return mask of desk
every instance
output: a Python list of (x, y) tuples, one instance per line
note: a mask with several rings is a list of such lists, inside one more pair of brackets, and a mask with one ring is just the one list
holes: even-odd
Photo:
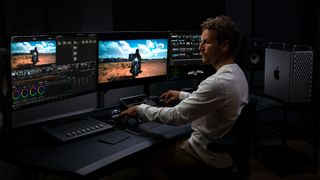
[[(5, 148), (4, 159), (15, 164), (25, 166), (37, 171), (52, 172), (57, 174), (87, 178), (88, 177), (92, 177), (97, 175), (101, 169), (105, 169), (124, 159), (150, 148), (155, 145), (169, 141), (179, 137), (189, 135), (191, 131), (190, 123), (179, 127), (166, 125), (154, 130), (149, 134), (137, 135), (118, 128), (115, 128), (111, 130), (75, 141), (62, 144), (58, 144), (50, 140), (46, 137), (41, 136), (38, 131), (38, 126), (16, 128), (4, 131), (3, 130)], [(130, 138), (113, 145), (97, 141), (106, 136), (127, 136)]]

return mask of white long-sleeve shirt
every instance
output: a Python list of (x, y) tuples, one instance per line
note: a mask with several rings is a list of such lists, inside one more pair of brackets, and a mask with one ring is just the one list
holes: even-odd
[(232, 163), (232, 159), (229, 155), (222, 153), (214, 153), (207, 150), (206, 147), (208, 143), (215, 140), (223, 137), (233, 126), (243, 107), (248, 101), (248, 84), (245, 76), (243, 72), (237, 64), (229, 64), (221, 67), (216, 73), (202, 81), (198, 87), (198, 89), (191, 94), (186, 92), (181, 91), (179, 97), (182, 101), (174, 107), (155, 107), (144, 104), (138, 106), (138, 111), (139, 115), (149, 120), (149, 121), (158, 120), (166, 124), (171, 124), (176, 125), (185, 124), (192, 121), (191, 126), (194, 131), (193, 132), (188, 140), (195, 152), (209, 165), (219, 168), (229, 167)]

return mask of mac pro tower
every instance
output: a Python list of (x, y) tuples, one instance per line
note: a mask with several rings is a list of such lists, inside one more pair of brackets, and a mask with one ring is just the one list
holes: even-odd
[(288, 103), (303, 103), (311, 101), (312, 89), (312, 78), (313, 56), (313, 52), (310, 47), (308, 50), (299, 50), (295, 47), (291, 50), (266, 48), (265, 53), (265, 72), (264, 93), (268, 95)]

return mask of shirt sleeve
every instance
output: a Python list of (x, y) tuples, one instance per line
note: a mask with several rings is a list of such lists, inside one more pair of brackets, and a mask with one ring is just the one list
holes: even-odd
[(183, 91), (180, 91), (179, 96), (179, 100), (181, 100), (185, 99), (190, 96), (191, 93)]
[(157, 120), (162, 122), (166, 124), (180, 125), (185, 124), (201, 117), (209, 113), (212, 113), (215, 109), (220, 107), (225, 101), (225, 90), (223, 85), (217, 81), (211, 82), (204, 81), (199, 85), (198, 89), (191, 94), (190, 93), (182, 92), (180, 93), (179, 98), (183, 99), (179, 104), (174, 107), (154, 107), (149, 105), (143, 104), (139, 105), (137, 109), (140, 116), (150, 121), (154, 121)]

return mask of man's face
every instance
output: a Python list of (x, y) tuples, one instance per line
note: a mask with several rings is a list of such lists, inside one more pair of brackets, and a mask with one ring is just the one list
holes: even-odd
[(219, 43), (216, 38), (218, 32), (214, 30), (210, 30), (206, 29), (202, 31), (201, 40), (199, 47), (200, 54), (202, 55), (202, 59), (203, 63), (207, 64), (211, 64), (213, 65), (218, 63), (220, 59), (221, 55), (221, 48)]

